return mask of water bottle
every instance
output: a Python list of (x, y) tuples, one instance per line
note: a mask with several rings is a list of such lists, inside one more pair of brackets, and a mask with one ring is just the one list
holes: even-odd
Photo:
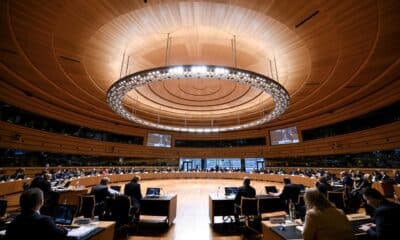
[(289, 216), (291, 221), (295, 221), (296, 217), (296, 213), (295, 206), (291, 199), (290, 198), (289, 205)]

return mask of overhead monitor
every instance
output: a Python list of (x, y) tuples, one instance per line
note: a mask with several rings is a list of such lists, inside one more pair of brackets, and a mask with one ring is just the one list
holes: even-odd
[(298, 143), (299, 141), (297, 129), (296, 127), (288, 127), (288, 128), (272, 130), (270, 133), (271, 145), (275, 145), (288, 144)]
[(158, 147), (171, 147), (171, 135), (166, 134), (152, 133), (148, 133), (147, 140), (147, 146)]

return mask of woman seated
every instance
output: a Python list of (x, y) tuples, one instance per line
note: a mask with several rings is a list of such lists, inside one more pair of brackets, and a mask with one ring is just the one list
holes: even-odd
[(335, 207), (332, 203), (328, 201), (326, 197), (316, 189), (310, 189), (305, 192), (304, 199), (307, 210), (305, 219), (303, 237), (304, 235), (304, 240), (335, 240), (339, 239), (344, 240), (354, 240), (355, 238), (353, 233), (351, 224), (344, 213), (340, 210)]

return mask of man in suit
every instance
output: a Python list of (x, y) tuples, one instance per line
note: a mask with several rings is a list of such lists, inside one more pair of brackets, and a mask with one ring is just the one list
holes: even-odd
[(289, 212), (289, 205), (291, 201), (294, 205), (295, 204), (299, 201), (298, 200), (301, 189), (301, 185), (293, 184), (291, 183), (291, 179), (289, 178), (285, 178), (283, 179), (284, 185), (283, 191), (276, 193), (269, 194), (275, 196), (279, 196), (284, 206), (286, 212)]
[(39, 210), (43, 204), (44, 200), (43, 196), (43, 192), (38, 188), (31, 188), (21, 194), (20, 199), (21, 214), (19, 215), (11, 222), (6, 231), (6, 239), (10, 240), (31, 239), (53, 240), (60, 239), (64, 239), (67, 234), (67, 230), (61, 227), (59, 227), (54, 223), (52, 218), (40, 214)]
[(100, 184), (93, 187), (92, 186), (91, 192), (90, 194), (95, 196), (96, 205), (95, 208), (95, 215), (103, 216), (104, 212), (105, 210), (106, 212), (106, 202), (107, 198), (111, 198), (115, 195), (114, 192), (111, 192), (108, 186), (110, 179), (106, 177), (103, 177), (100, 182)]
[(134, 220), (139, 221), (140, 213), (140, 201), (142, 198), (141, 187), (139, 183), (140, 177), (136, 175), (132, 178), (132, 179), (130, 183), (126, 184), (124, 190), (124, 194), (130, 197), (131, 200), (132, 212), (134, 216)]
[(126, 184), (124, 190), (124, 194), (130, 197), (131, 199), (131, 204), (133, 207), (140, 208), (140, 201), (142, 198), (141, 187), (139, 183), (140, 177), (138, 176), (134, 176), (131, 181), (130, 183)]
[(243, 178), (243, 186), (239, 187), (238, 192), (236, 196), (234, 201), (235, 203), (235, 209), (234, 213), (235, 221), (238, 225), (239, 223), (239, 215), (240, 211), (241, 199), (242, 197), (253, 198), (256, 196), (256, 190), (251, 186), (250, 185), (250, 178), (246, 176), (246, 177)]
[(363, 193), (363, 197), (367, 204), (376, 209), (373, 216), (373, 224), (364, 225), (363, 228), (368, 234), (370, 238), (375, 240), (385, 240), (398, 239), (398, 229), (400, 229), (400, 221), (397, 219), (400, 215), (400, 206), (391, 202), (387, 201), (381, 193), (375, 189), (371, 188), (367, 188)]
[(242, 197), (246, 197), (251, 198), (255, 197), (256, 193), (255, 189), (251, 186), (250, 185), (250, 178), (246, 176), (243, 180), (243, 186), (239, 187), (238, 192), (235, 198), (235, 203), (240, 205), (241, 199)]

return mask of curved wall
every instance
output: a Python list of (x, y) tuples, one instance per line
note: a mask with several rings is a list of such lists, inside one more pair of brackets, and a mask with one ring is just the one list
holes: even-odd
[[(231, 148), (178, 148), (174, 147), (170, 148), (159, 148), (128, 144), (123, 144), (111, 142), (106, 142), (67, 136), (23, 127), (3, 122), (0, 122), (0, 147), (5, 148), (11, 148), (38, 151), (44, 151), (62, 153), (107, 156), (176, 158), (183, 157), (279, 157), (325, 155), (362, 152), (369, 151), (391, 149), (400, 147), (400, 122), (389, 124), (375, 128), (344, 135), (331, 137), (303, 142), (297, 144), (274, 146), (239, 147)], [(244, 138), (240, 133), (236, 133), (235, 138)], [(261, 134), (267, 135), (267, 132)]]

